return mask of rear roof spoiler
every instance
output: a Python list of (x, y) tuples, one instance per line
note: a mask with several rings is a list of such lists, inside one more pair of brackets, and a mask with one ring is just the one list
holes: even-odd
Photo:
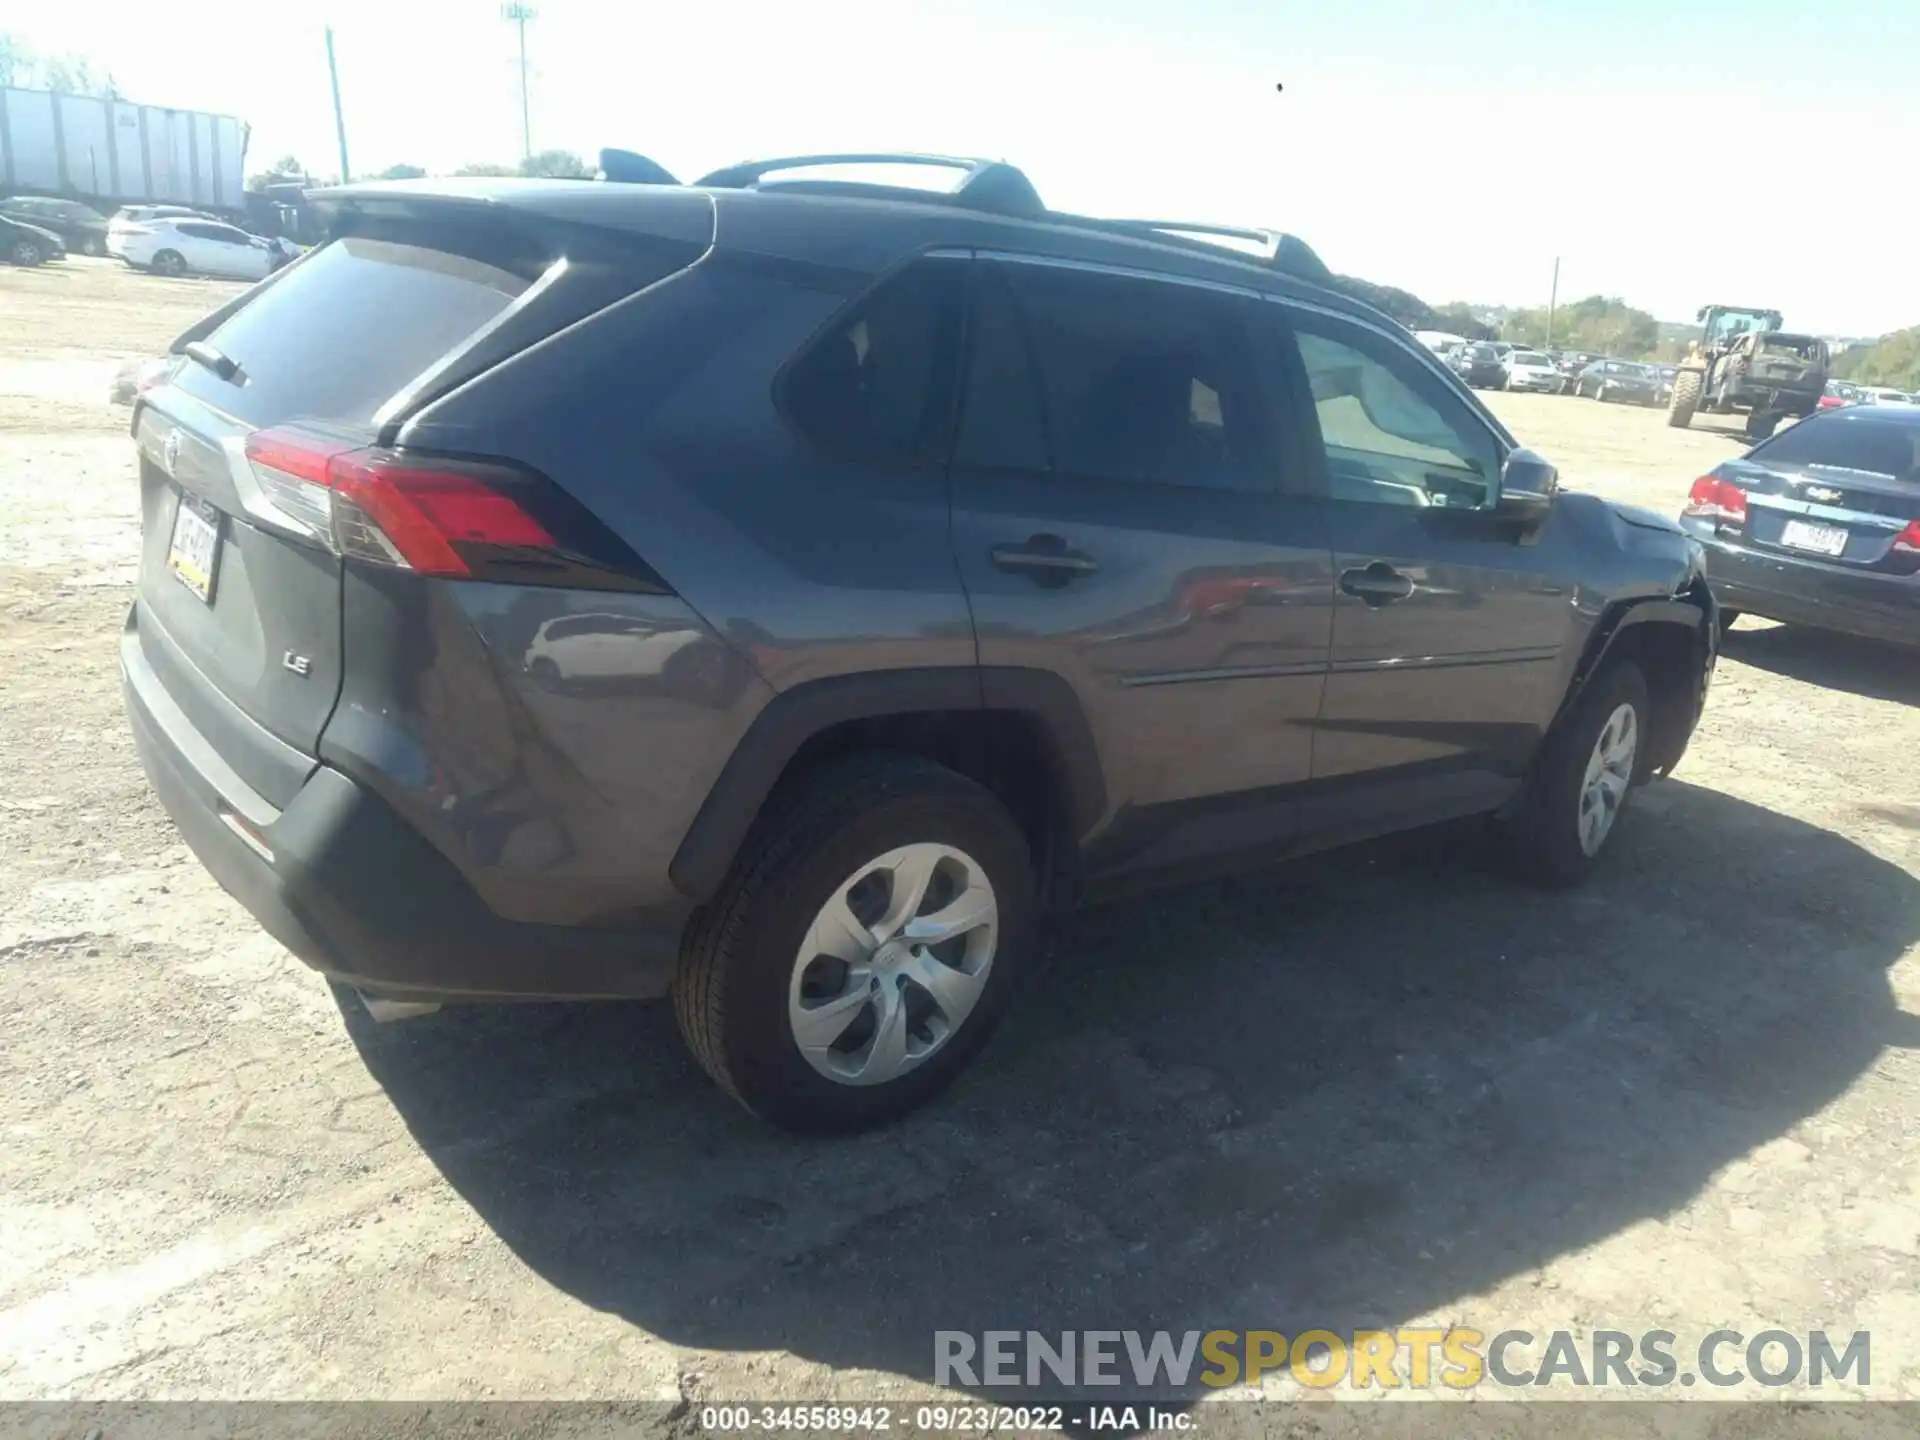
[[(1267, 229), (1172, 220), (1108, 220), (1049, 211), (1024, 171), (1004, 161), (920, 153), (874, 151), (775, 157), (721, 168), (692, 182), (698, 188), (778, 190), (912, 200), (1010, 217), (1039, 220), (1150, 240), (1257, 264), (1322, 286), (1335, 279), (1311, 247), (1295, 236)], [(958, 183), (947, 193), (868, 182), (812, 178), (766, 181), (779, 172), (832, 166), (916, 166), (960, 171)], [(626, 150), (602, 149), (598, 178), (619, 183), (678, 185), (671, 172), (645, 156)], [(1222, 241), (1249, 241), (1261, 248), (1254, 253)]]

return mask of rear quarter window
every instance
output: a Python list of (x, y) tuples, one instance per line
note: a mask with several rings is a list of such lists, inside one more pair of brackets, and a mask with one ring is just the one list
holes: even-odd
[(781, 406), (792, 424), (822, 449), (850, 458), (877, 461), (916, 461), (942, 458), (950, 420), (964, 281), (964, 261), (921, 260), (889, 279), (833, 322), (795, 360), (780, 383)]

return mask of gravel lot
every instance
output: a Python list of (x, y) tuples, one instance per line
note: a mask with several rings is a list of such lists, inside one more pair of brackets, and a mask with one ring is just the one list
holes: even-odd
[[(1873, 1331), (1872, 1398), (1920, 1398), (1920, 669), (1912, 654), (1745, 621), (1732, 635), (1703, 728), (1676, 779), (1644, 792), (1603, 877), (1578, 894), (1543, 896), (1503, 879), (1470, 829), (1451, 828), (1073, 918), (1055, 928), (1043, 963), (980, 1067), (929, 1114), (851, 1143), (797, 1144), (760, 1128), (696, 1074), (663, 1007), (469, 1009), (379, 1028), (271, 941), (202, 873), (147, 790), (123, 722), (114, 659), (136, 563), (135, 487), (124, 412), (104, 403), (116, 358), (151, 352), (231, 289), (76, 261), (32, 273), (0, 269), (0, 1081), (0, 1398), (885, 1397), (927, 1394), (935, 1328), (1300, 1328), (1462, 1323), (1480, 1328)], [(1740, 444), (1735, 435), (1668, 429), (1659, 413), (1551, 397), (1494, 395), (1495, 407), (1574, 484), (1674, 511), (1693, 476)]]

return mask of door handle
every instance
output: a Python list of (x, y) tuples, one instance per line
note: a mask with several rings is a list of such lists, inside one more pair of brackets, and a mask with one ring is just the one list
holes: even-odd
[(1358, 598), (1375, 608), (1406, 598), (1412, 594), (1415, 585), (1410, 578), (1385, 562), (1375, 561), (1363, 568), (1354, 568), (1342, 571), (1339, 584), (1342, 591)]
[(1091, 556), (1071, 548), (1060, 536), (1042, 533), (1031, 536), (1025, 543), (996, 545), (990, 550), (990, 558), (996, 567), (1006, 571), (1026, 573), (1039, 584), (1056, 586), (1097, 570), (1097, 563)]

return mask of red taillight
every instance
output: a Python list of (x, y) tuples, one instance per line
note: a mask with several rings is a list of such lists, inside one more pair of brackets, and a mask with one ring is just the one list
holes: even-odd
[(346, 557), (434, 576), (490, 579), (599, 588), (658, 590), (664, 587), (622, 542), (550, 482), (518, 468), (492, 462), (420, 457), (297, 430), (255, 431), (245, 442), (246, 459), (274, 519)]
[(1908, 523), (1892, 542), (1891, 548), (1895, 550), (1920, 553), (1920, 518)]
[(379, 535), (368, 535), (335, 505), (333, 532), (343, 552), (381, 563), (399, 563), (427, 575), (470, 576), (474, 570), (455, 546), (553, 548), (555, 538), (517, 503), (476, 477), (456, 469), (405, 464), (373, 450), (336, 457), (328, 468), (335, 496), (358, 510), (379, 529)]
[(1713, 519), (1716, 523), (1744, 524), (1747, 517), (1747, 500), (1745, 492), (1732, 482), (1710, 475), (1701, 477), (1694, 482), (1682, 514), (1688, 517)]

